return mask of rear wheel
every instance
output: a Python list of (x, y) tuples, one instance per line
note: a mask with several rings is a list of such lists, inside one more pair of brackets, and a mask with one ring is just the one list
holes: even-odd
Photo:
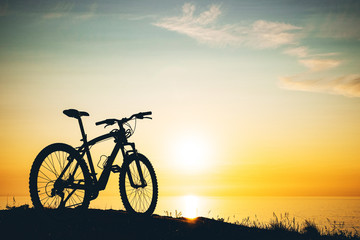
[[(154, 211), (157, 203), (158, 195), (158, 187), (156, 175), (153, 167), (150, 162), (145, 156), (138, 153), (136, 157), (135, 154), (128, 157), (123, 164), (122, 167), (119, 178), (119, 187), (122, 201), (127, 212), (134, 214), (147, 215), (151, 215)], [(138, 160), (140, 165), (141, 171), (145, 181), (144, 186), (141, 182), (136, 160)], [(133, 181), (133, 185), (131, 182), (131, 177)]]
[(90, 192), (88, 186), (90, 186), (90, 177), (88, 168), (85, 162), (80, 157), (74, 148), (65, 144), (57, 143), (48, 146), (41, 151), (36, 158), (32, 166), (30, 174), (29, 185), (30, 195), (35, 209), (42, 209), (47, 208), (52, 209), (75, 208), (87, 208), (90, 201)]

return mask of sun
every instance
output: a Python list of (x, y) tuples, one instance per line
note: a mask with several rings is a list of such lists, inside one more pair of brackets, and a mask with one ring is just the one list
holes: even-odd
[(210, 147), (207, 139), (198, 135), (191, 134), (193, 135), (185, 135), (177, 139), (174, 144), (173, 151), (174, 158), (177, 166), (187, 170), (187, 172), (197, 172), (206, 169), (209, 165), (209, 161), (212, 149)]

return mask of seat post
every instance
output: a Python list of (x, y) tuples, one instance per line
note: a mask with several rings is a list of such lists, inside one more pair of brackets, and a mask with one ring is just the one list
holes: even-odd
[(80, 116), (76, 119), (78, 119), (78, 124), (79, 122), (80, 129), (82, 136), (82, 140), (84, 144), (83, 144), (85, 152), (87, 157), (91, 172), (91, 174), (96, 181), (96, 174), (95, 169), (93, 164), (91, 155), (89, 149), (88, 143), (87, 140), (87, 136), (85, 132), (81, 118), (81, 116)]
[(85, 143), (87, 143), (87, 138), (83, 125), (80, 115), (78, 118), (78, 122), (79, 124), (82, 137), (82, 141)]

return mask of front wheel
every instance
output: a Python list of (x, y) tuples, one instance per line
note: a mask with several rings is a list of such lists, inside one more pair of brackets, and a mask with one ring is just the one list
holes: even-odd
[[(125, 208), (130, 214), (150, 215), (154, 212), (156, 205), (158, 197), (158, 187), (156, 175), (153, 167), (148, 159), (144, 155), (140, 154), (134, 154), (126, 158), (122, 166), (119, 178), (119, 186), (121, 198)], [(137, 161), (139, 162), (140, 169), (144, 179), (143, 184), (141, 181), (140, 173), (139, 173)]]

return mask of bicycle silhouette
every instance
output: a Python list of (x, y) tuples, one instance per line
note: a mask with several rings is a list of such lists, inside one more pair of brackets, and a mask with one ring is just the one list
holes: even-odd
[[(135, 132), (127, 122), (133, 119), (151, 119), (151, 117), (145, 117), (152, 114), (152, 112), (142, 112), (135, 114), (128, 118), (116, 119), (107, 119), (102, 121), (96, 122), (96, 125), (103, 125), (108, 126), (117, 124), (117, 128), (112, 130), (108, 133), (87, 141), (87, 136), (84, 129), (81, 117), (90, 115), (86, 112), (80, 111), (73, 109), (69, 109), (62, 112), (67, 116), (77, 119), (79, 124), (83, 143), (80, 147), (74, 148), (72, 146), (62, 143), (55, 143), (46, 147), (37, 155), (31, 168), (29, 181), (30, 195), (35, 209), (53, 209), (76, 208), (86, 209), (89, 205), (90, 201), (96, 199), (100, 191), (105, 189), (111, 172), (116, 173), (120, 173), (119, 180), (119, 188), (122, 201), (126, 211), (133, 214), (150, 215), (154, 212), (156, 206), (158, 195), (158, 187), (156, 175), (153, 167), (148, 159), (143, 155), (137, 152), (135, 147), (135, 143), (128, 142), (128, 138)], [(102, 171), (99, 179), (97, 179), (90, 151), (91, 147), (101, 141), (112, 138), (114, 139), (115, 144), (111, 154), (104, 162)], [(113, 164), (120, 149), (123, 157), (123, 162), (121, 167)], [(90, 171), (84, 158), (85, 154), (90, 167)], [(130, 150), (124, 148), (129, 146)]]

